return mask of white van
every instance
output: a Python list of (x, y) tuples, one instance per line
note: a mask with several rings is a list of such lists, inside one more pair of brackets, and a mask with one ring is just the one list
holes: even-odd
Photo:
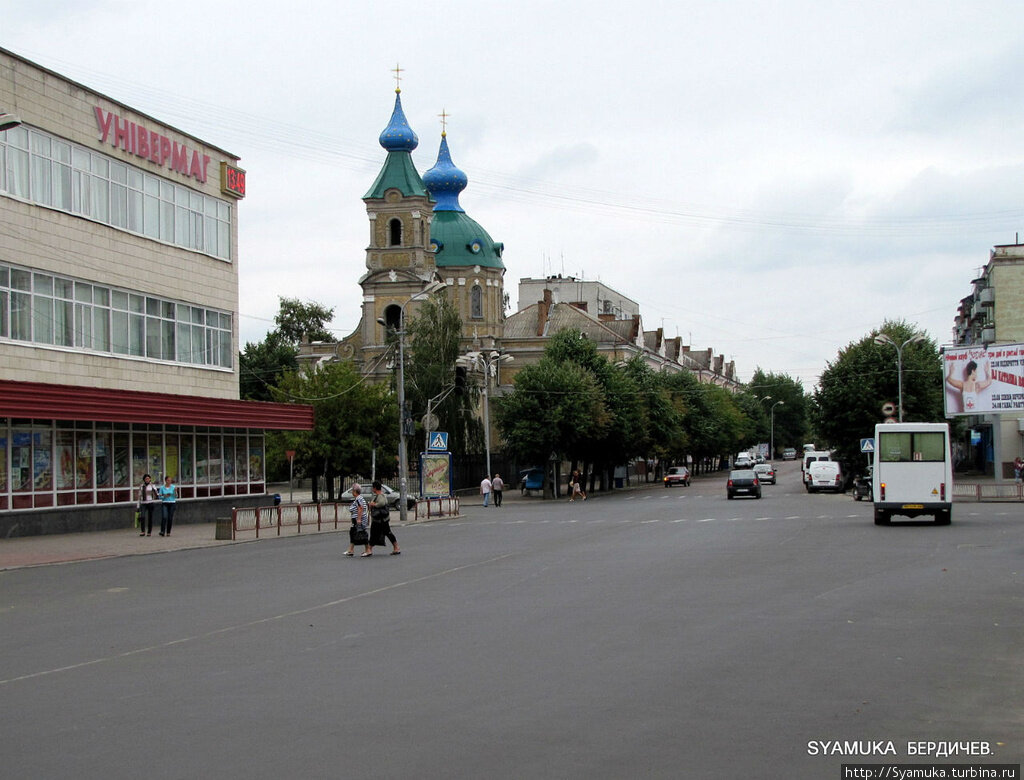
[(805, 486), (808, 492), (828, 491), (839, 492), (845, 492), (844, 476), (838, 462), (827, 460), (819, 460), (810, 464), (808, 471), (808, 480)]
[(894, 514), (912, 518), (921, 515), (933, 515), (936, 525), (948, 525), (951, 521), (953, 479), (949, 427), (947, 423), (891, 423), (876, 425), (872, 491), (873, 495), (875, 525), (889, 525)]
[(801, 462), (802, 476), (802, 481), (807, 489), (810, 479), (809, 469), (812, 463), (823, 461), (831, 461), (831, 451), (805, 451)]

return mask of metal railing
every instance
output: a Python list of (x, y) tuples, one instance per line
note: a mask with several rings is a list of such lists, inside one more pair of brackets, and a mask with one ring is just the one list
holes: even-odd
[[(295, 533), (301, 534), (304, 530), (309, 533), (346, 528), (351, 524), (349, 512), (350, 502), (283, 504), (268, 506), (232, 508), (230, 539), (234, 541), (239, 533), (255, 532), (255, 537), (270, 535), (281, 536), (283, 529), (295, 529)], [(421, 499), (410, 512), (410, 517), (413, 521), (460, 515), (460, 505), (458, 497)]]
[(1024, 501), (1024, 485), (1013, 482), (996, 482), (955, 482), (953, 486), (953, 498), (965, 501)]

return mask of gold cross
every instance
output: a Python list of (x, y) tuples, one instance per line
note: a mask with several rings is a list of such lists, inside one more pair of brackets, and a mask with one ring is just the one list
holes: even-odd
[(446, 136), (446, 126), (447, 118), (451, 115), (446, 112), (443, 108), (441, 114), (437, 115), (441, 118), (442, 130), (442, 136)]
[(399, 67), (398, 63), (396, 63), (396, 68), (392, 69), (395, 75), (394, 77), (396, 81), (396, 93), (401, 93), (400, 85), (401, 77), (401, 73), (404, 69)]

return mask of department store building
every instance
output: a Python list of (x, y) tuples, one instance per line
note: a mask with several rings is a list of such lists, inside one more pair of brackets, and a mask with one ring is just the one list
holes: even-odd
[(125, 526), (144, 474), (176, 479), (181, 499), (177, 516), (184, 521), (213, 518), (227, 506), (266, 501), (264, 431), (312, 429), (313, 412), (310, 406), (238, 400), (238, 214), (246, 183), (238, 157), (0, 48), (0, 114), (7, 114), (0, 140), (0, 537)]

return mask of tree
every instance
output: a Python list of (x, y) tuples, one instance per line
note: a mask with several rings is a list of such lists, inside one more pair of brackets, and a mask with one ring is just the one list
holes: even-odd
[(277, 386), (286, 372), (297, 370), (297, 347), (303, 340), (318, 341), (332, 341), (333, 337), (324, 325), (333, 318), (333, 310), (316, 303), (303, 303), (296, 299), (279, 297), (279, 310), (275, 318), (276, 328), (269, 331), (262, 342), (247, 342), (244, 349), (239, 355), (239, 391), (241, 399), (271, 401), (273, 388)]
[[(558, 362), (546, 354), (538, 363), (524, 368), (516, 374), (512, 391), (496, 401), (494, 412), (507, 450), (521, 461), (545, 466), (551, 454), (577, 453), (582, 442), (593, 436), (595, 428), (604, 425), (604, 408), (600, 390), (594, 378), (579, 365), (571, 361)], [(552, 496), (551, 486), (545, 477), (545, 496)]]
[[(816, 431), (825, 444), (835, 452), (837, 458), (854, 467), (863, 461), (859, 446), (860, 439), (873, 436), (875, 424), (883, 421), (882, 406), (888, 402), (896, 404), (898, 400), (897, 353), (890, 344), (877, 344), (874, 339), (881, 331), (899, 345), (918, 334), (919, 330), (903, 321), (886, 321), (881, 327), (841, 350), (836, 359), (828, 364), (814, 395)], [(904, 420), (926, 422), (943, 421), (942, 373), (940, 358), (935, 341), (927, 339), (902, 347)]]
[[(296, 450), (295, 466), (299, 473), (311, 477), (327, 477), (332, 485), (335, 477), (370, 472), (375, 441), (384, 452), (397, 452), (397, 431), (393, 421), (397, 419), (397, 406), (394, 396), (385, 385), (368, 385), (350, 362), (337, 362), (314, 367), (308, 372), (286, 374), (273, 393), (275, 401), (304, 403), (314, 406), (314, 427), (312, 431), (285, 431), (267, 435), (273, 439), (275, 448)], [(391, 472), (395, 465), (391, 462), (382, 471)]]
[(283, 341), (276, 332), (270, 332), (263, 341), (255, 343), (246, 343), (244, 351), (239, 355), (239, 386), (240, 398), (248, 400), (272, 401), (272, 389), (278, 385), (285, 373), (297, 371), (298, 367), (295, 347)]
[(483, 451), (483, 426), (474, 413), (479, 393), (477, 386), (471, 383), (460, 388), (460, 392), (454, 392), (456, 383), (456, 361), (459, 356), (462, 321), (455, 307), (444, 294), (432, 296), (419, 306), (417, 316), (407, 323), (408, 341), (406, 360), (406, 397), (409, 408), (415, 410), (414, 419), (426, 412), (428, 400), (436, 399), (450, 389), (454, 391), (431, 405), (431, 411), (437, 415), (441, 428), (449, 433), (449, 450), (457, 454)]
[(748, 386), (751, 391), (762, 397), (771, 395), (771, 401), (762, 401), (768, 413), (769, 438), (763, 441), (770, 441), (771, 427), (770, 410), (777, 401), (783, 401), (781, 405), (775, 406), (774, 429), (774, 443), (777, 451), (789, 446), (799, 450), (808, 439), (808, 418), (811, 402), (801, 383), (785, 374), (766, 373), (761, 368), (757, 368)]
[(296, 299), (279, 297), (279, 311), (274, 320), (277, 326), (276, 331), (284, 341), (294, 346), (304, 342), (321, 341), (333, 341), (334, 337), (325, 327), (333, 318), (335, 310), (313, 302), (304, 303)]

